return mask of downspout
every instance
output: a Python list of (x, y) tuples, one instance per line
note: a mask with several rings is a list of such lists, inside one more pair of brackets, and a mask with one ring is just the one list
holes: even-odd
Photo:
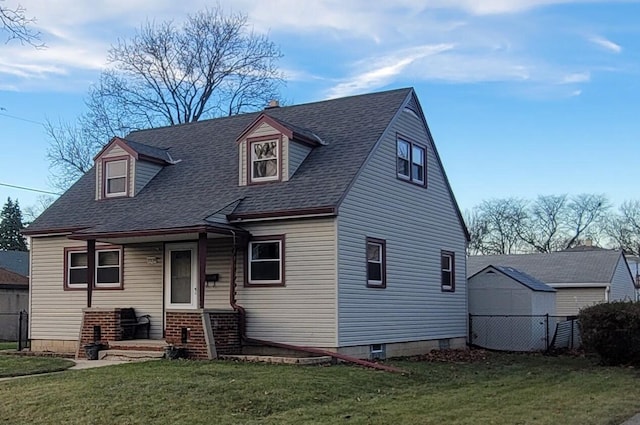
[(239, 313), (239, 325), (241, 342), (246, 341), (246, 312), (244, 308), (237, 304), (236, 295), (237, 250), (237, 236), (234, 230), (231, 230), (233, 236), (232, 253), (232, 261), (230, 277), (230, 287), (229, 300), (232, 308)]

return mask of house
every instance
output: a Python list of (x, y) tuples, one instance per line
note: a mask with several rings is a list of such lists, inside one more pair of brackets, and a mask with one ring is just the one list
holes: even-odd
[(29, 253), (18, 251), (0, 251), (0, 340), (16, 340), (18, 332), (20, 312), (28, 310), (29, 279), (28, 276)]
[(409, 88), (286, 107), (271, 106), (264, 111), (130, 133), (126, 138), (113, 138), (95, 158), (95, 166), (27, 228), (32, 248), (31, 335), (33, 350), (72, 351), (96, 338), (110, 343), (122, 337), (118, 326), (122, 308), (130, 307), (151, 317), (151, 338), (186, 347), (191, 357), (204, 358), (241, 351), (246, 341), (321, 348), (363, 358), (380, 355), (394, 356), (424, 352), (437, 347), (464, 347), (467, 330), (465, 254), (468, 235), (414, 90)]
[(489, 265), (509, 267), (519, 270), (556, 289), (556, 314), (560, 316), (570, 316), (577, 315), (579, 310), (583, 307), (597, 303), (618, 300), (635, 300), (635, 290), (634, 281), (622, 251), (599, 249), (571, 250), (549, 253), (502, 255), (470, 256), (468, 260), (467, 276), (471, 277)]
[(510, 351), (535, 351), (547, 349), (549, 335), (553, 333), (554, 322), (549, 322), (549, 316), (556, 316), (556, 290), (535, 278), (512, 267), (496, 266), (490, 265), (468, 278), (468, 299), (470, 319), (470, 343), (485, 348)]

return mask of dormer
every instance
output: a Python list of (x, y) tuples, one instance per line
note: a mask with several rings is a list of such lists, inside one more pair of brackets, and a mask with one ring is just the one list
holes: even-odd
[(96, 173), (96, 191), (95, 196), (96, 200), (126, 197), (132, 197), (138, 194), (164, 166), (175, 163), (167, 149), (159, 148), (117, 137), (114, 137), (94, 158)]
[(239, 152), (239, 186), (287, 181), (291, 178), (313, 148), (325, 144), (318, 136), (311, 131), (285, 122), (266, 114), (262, 113), (247, 127), (237, 139)]

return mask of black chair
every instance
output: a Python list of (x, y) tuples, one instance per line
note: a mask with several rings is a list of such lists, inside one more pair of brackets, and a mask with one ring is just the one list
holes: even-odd
[(142, 329), (144, 332), (146, 340), (150, 338), (150, 315), (144, 315), (137, 317), (134, 308), (122, 308), (120, 322), (121, 330), (121, 336), (123, 340), (135, 339), (138, 333), (138, 329)]

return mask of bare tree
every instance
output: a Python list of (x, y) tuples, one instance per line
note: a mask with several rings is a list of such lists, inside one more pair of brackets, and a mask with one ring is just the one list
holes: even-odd
[(522, 240), (537, 252), (551, 252), (562, 248), (564, 244), (565, 238), (563, 227), (567, 217), (567, 195), (540, 195), (532, 204), (527, 213), (526, 219), (522, 221), (522, 226), (518, 228), (518, 235)]
[(36, 199), (36, 203), (24, 208), (23, 213), (24, 222), (25, 226), (32, 222), (45, 210), (56, 200), (53, 196), (45, 195), (39, 195)]
[(35, 18), (27, 17), (25, 8), (19, 4), (14, 7), (8, 7), (3, 4), (5, 0), (0, 0), (0, 31), (7, 33), (7, 42), (13, 40), (17, 40), (24, 44), (29, 44), (37, 48), (44, 47), (40, 39), (40, 33), (32, 29), (32, 24), (35, 23)]
[(567, 221), (567, 239), (565, 240), (564, 249), (571, 248), (584, 236), (596, 236), (594, 235), (589, 235), (590, 230), (595, 232), (595, 227), (599, 222), (605, 218), (607, 213), (610, 209), (610, 204), (606, 196), (601, 194), (581, 194), (572, 198), (568, 204)]
[(197, 121), (202, 119), (237, 114), (262, 107), (279, 96), (278, 92), (284, 78), (277, 68), (277, 62), (282, 56), (277, 46), (265, 36), (250, 31), (246, 15), (239, 14), (225, 15), (219, 6), (191, 15), (180, 26), (173, 22), (147, 23), (131, 38), (120, 40), (110, 48), (108, 55), (109, 67), (103, 71), (97, 84), (90, 89), (86, 102), (88, 110), (75, 125), (63, 125), (47, 124), (47, 131), (52, 141), (48, 155), (57, 173), (57, 187), (64, 188), (88, 169), (93, 154), (113, 136), (123, 136), (132, 130)]
[(465, 211), (465, 217), (464, 219), (469, 233), (470, 239), (468, 249), (470, 255), (486, 254), (485, 249), (484, 242), (489, 231), (488, 226), (483, 217), (477, 209), (470, 211)]
[(640, 256), (640, 201), (625, 201), (619, 208), (618, 213), (611, 216), (607, 222), (605, 227), (607, 235), (613, 240), (616, 247), (625, 251), (625, 253)]
[(526, 209), (527, 205), (526, 201), (516, 198), (507, 198), (505, 199), (495, 199), (482, 202), (475, 210), (476, 218), (481, 225), (482, 235), (482, 239), (474, 244), (479, 244), (478, 251), (484, 254), (510, 254), (522, 251), (522, 242), (519, 235), (519, 231), (527, 217)]

